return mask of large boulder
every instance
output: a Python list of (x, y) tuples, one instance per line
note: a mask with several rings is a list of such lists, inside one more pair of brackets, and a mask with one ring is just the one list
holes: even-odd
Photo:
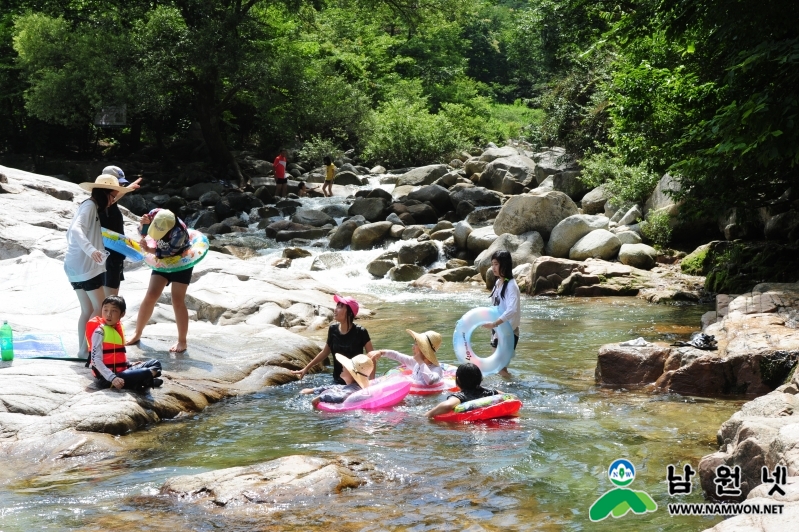
[(581, 201), (581, 206), (584, 214), (599, 214), (604, 212), (605, 205), (612, 195), (610, 194), (605, 185), (600, 185), (584, 195)]
[(438, 215), (435, 209), (429, 205), (424, 203), (412, 205), (407, 205), (407, 212), (412, 218), (415, 223), (422, 224), (435, 224), (438, 220)]
[(592, 231), (599, 229), (607, 229), (609, 224), (609, 219), (602, 215), (595, 215), (577, 214), (568, 217), (560, 221), (553, 229), (546, 246), (545, 253), (550, 256), (555, 257), (568, 257), (570, 250), (576, 242)]
[(346, 265), (346, 261), (343, 255), (339, 252), (331, 252), (329, 253), (322, 253), (316, 256), (313, 261), (311, 267), (311, 271), (324, 271), (326, 270), (340, 268)]
[(350, 171), (339, 171), (336, 175), (335, 180), (335, 184), (340, 185), (350, 185), (361, 186), (365, 184), (366, 180), (358, 175), (357, 173)]
[(362, 216), (354, 216), (345, 221), (340, 225), (336, 229), (329, 241), (329, 247), (336, 249), (343, 249), (350, 245), (354, 233), (357, 228), (367, 223), (366, 219)]
[(777, 214), (768, 219), (765, 225), (764, 231), (764, 235), (767, 240), (782, 240), (794, 242), (799, 238), (799, 212), (791, 209), (786, 212)]
[(160, 491), (161, 498), (173, 498), (181, 504), (192, 504), (214, 513), (227, 512), (251, 519), (255, 512), (269, 512), (277, 505), (305, 504), (313, 496), (325, 499), (368, 483), (365, 473), (373, 467), (340, 458), (330, 459), (310, 456), (292, 455), (252, 465), (210, 471), (192, 475), (183, 475), (167, 479)]
[(488, 164), (482, 174), (480, 180), (480, 184), (505, 194), (520, 194), (525, 187), (534, 189), (535, 183), (535, 161), (523, 155), (515, 155), (511, 157), (497, 158)]
[(418, 186), (429, 185), (447, 173), (448, 169), (446, 165), (440, 164), (435, 165), (430, 165), (416, 168), (406, 173), (399, 178), (397, 182), (397, 186), (402, 186), (407, 185)]
[(429, 202), (440, 215), (452, 210), (452, 204), (448, 190), (440, 185), (427, 185), (409, 193), (407, 198), (419, 201), (423, 203)]
[(644, 216), (648, 215), (650, 211), (655, 211), (663, 209), (668, 209), (669, 214), (673, 215), (677, 215), (677, 205), (670, 195), (669, 192), (676, 192), (681, 190), (681, 186), (679, 182), (669, 174), (665, 174), (658, 183), (654, 191), (646, 201), (644, 205), (643, 212)]
[(453, 205), (456, 209), (461, 201), (468, 201), (476, 207), (481, 207), (498, 206), (502, 204), (502, 194), (482, 187), (477, 187), (464, 184), (456, 184), (449, 190), (450, 198)]
[(357, 250), (370, 249), (381, 243), (391, 228), (393, 224), (387, 221), (369, 223), (357, 227), (352, 235), (351, 244), (351, 250)]
[(415, 264), (425, 266), (429, 265), (437, 261), (439, 256), (439, 250), (437, 245), (432, 240), (423, 242), (409, 243), (402, 246), (398, 252), (398, 264)]
[(474, 230), (467, 221), (463, 220), (454, 225), (454, 238), (456, 246), (461, 249), (466, 249), (467, 245), (467, 241), (469, 234)]
[(333, 204), (329, 205), (326, 205), (320, 208), (319, 210), (327, 215), (332, 218), (344, 218), (349, 216), (349, 206), (345, 204)]
[(532, 194), (524, 194), (510, 197), (502, 207), (494, 222), (494, 230), (496, 234), (509, 233), (517, 235), (531, 231), (538, 231), (542, 237), (548, 239), (553, 229), (561, 220), (578, 213), (578, 209), (574, 202), (564, 193), (556, 191), (552, 191), (540, 195)]
[(616, 235), (604, 229), (598, 229), (587, 234), (574, 244), (569, 253), (570, 260), (584, 260), (590, 258), (597, 258), (607, 260), (615, 258), (621, 246), (621, 243)]
[(640, 221), (643, 217), (640, 209), (638, 205), (634, 205), (623, 214), (617, 221), (619, 226), (628, 226), (636, 223)]
[(390, 269), (387, 273), (387, 277), (391, 280), (397, 282), (408, 282), (416, 280), (426, 273), (423, 267), (413, 264), (402, 264)]
[(366, 268), (368, 272), (373, 276), (379, 278), (383, 278), (388, 272), (390, 270), (396, 266), (395, 262), (392, 260), (388, 260), (376, 259), (367, 264)]
[(219, 183), (197, 183), (197, 184), (184, 188), (182, 196), (189, 200), (199, 200), (201, 196), (210, 191), (214, 191), (220, 195), (225, 189), (223, 185)]
[(581, 262), (547, 256), (542, 256), (534, 261), (530, 273), (530, 278), (528, 284), (530, 293), (537, 294), (558, 289), (563, 281), (571, 275), (574, 271), (578, 271), (582, 263)]
[(540, 185), (548, 176), (569, 170), (576, 170), (578, 166), (572, 157), (566, 154), (564, 148), (552, 148), (546, 151), (534, 155), (536, 162), (536, 180)]
[(488, 148), (479, 156), (479, 160), (488, 163), (501, 158), (507, 158), (519, 155), (519, 151), (515, 148), (511, 146), (503, 146), (505, 147)]
[(632, 266), (640, 269), (649, 270), (653, 268), (656, 264), (656, 260), (659, 252), (652, 247), (642, 243), (637, 244), (622, 244), (619, 250), (619, 261), (626, 265)]
[(467, 238), (467, 248), (470, 252), (478, 254), (487, 249), (498, 238), (492, 226), (487, 226), (485, 227), (478, 228), (470, 232)]
[(321, 227), (328, 224), (335, 225), (334, 219), (327, 214), (319, 210), (307, 208), (302, 208), (297, 210), (291, 218), (292, 221), (296, 223), (317, 227)]
[(386, 201), (381, 198), (357, 198), (350, 207), (348, 213), (351, 216), (355, 216), (359, 215), (364, 217), (368, 222), (376, 222), (385, 220), (386, 214)]
[(485, 251), (481, 252), (473, 263), (480, 273), (485, 278), (486, 272), (491, 266), (491, 257), (494, 252), (502, 250), (510, 252), (512, 257), (513, 266), (516, 267), (522, 264), (527, 264), (531, 263), (536, 259), (541, 256), (544, 245), (544, 242), (539, 233), (533, 231), (521, 235), (503, 234), (497, 237)]
[(580, 170), (567, 170), (551, 176), (553, 185), (553, 189), (563, 192), (576, 201), (580, 201), (591, 188), (579, 179), (581, 172)]
[(483, 172), (488, 162), (483, 161), (476, 157), (468, 159), (464, 164), (463, 169), (467, 177), (470, 177), (474, 174), (479, 174)]

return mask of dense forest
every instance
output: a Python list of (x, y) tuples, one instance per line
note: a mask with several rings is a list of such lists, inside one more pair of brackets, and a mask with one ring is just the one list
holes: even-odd
[[(0, 153), (56, 157), (125, 157), (146, 147), (166, 158), (178, 153), (204, 158), (220, 172), (240, 175), (233, 152), (247, 150), (268, 158), (283, 144), (313, 154), (354, 148), (361, 160), (397, 167), (445, 160), (460, 149), (518, 138), (537, 146), (561, 145), (582, 162), (583, 178), (595, 184), (606, 182), (621, 196), (634, 200), (649, 192), (664, 171), (679, 178), (687, 214), (716, 215), (736, 206), (740, 215), (775, 201), (797, 182), (799, 157), (799, 3), (794, 1), (714, 0), (438, 0), (166, 0), (2, 0), (0, 12)], [(98, 126), (98, 114), (125, 106), (125, 126)]]

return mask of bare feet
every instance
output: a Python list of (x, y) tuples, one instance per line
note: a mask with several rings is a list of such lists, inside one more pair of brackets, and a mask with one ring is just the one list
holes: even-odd
[(186, 342), (182, 342), (178, 341), (171, 348), (170, 346), (169, 352), (174, 353), (181, 353), (186, 351), (187, 350), (187, 346)]
[(504, 378), (508, 378), (506, 379), (512, 378), (512, 375), (508, 372), (507, 368), (504, 368), (498, 372), (498, 376), (499, 375)]
[(140, 334), (137, 334), (127, 341), (125, 345), (134, 345), (140, 342)]

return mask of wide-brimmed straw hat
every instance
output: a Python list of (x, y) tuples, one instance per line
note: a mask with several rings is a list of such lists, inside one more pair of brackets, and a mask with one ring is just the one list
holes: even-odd
[(417, 345), (426, 359), (434, 365), (438, 365), (439, 364), (436, 353), (442, 342), (440, 334), (434, 331), (427, 331), (423, 333), (418, 333), (406, 328), (406, 332), (413, 337)]
[(89, 182), (80, 183), (79, 186), (90, 193), (94, 188), (100, 188), (119, 191), (124, 193), (129, 190), (120, 185), (118, 179), (113, 176), (104, 174), (97, 177), (93, 183)]
[(336, 353), (335, 357), (350, 373), (355, 381), (363, 388), (367, 388), (369, 384), (369, 377), (374, 369), (374, 362), (367, 356), (362, 354), (357, 355), (350, 359), (341, 354)]
[(148, 235), (155, 240), (159, 240), (175, 226), (176, 220), (174, 213), (167, 209), (161, 209), (156, 214), (154, 218), (152, 219), (148, 229)]

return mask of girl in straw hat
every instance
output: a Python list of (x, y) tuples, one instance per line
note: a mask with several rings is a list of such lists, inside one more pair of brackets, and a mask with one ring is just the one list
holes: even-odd
[(391, 350), (381, 350), (373, 351), (367, 354), (373, 361), (377, 361), (381, 356), (394, 360), (412, 370), (411, 378), (416, 383), (426, 385), (437, 384), (442, 378), (442, 369), (439, 364), (436, 353), (442, 342), (441, 335), (434, 331), (427, 331), (420, 334), (406, 328), (407, 333), (414, 338), (413, 351), (413, 357)]
[(301, 390), (300, 394), (317, 394), (312, 400), (312, 405), (316, 406), (319, 402), (332, 403), (342, 403), (353, 393), (369, 387), (369, 377), (374, 369), (374, 363), (368, 356), (361, 354), (350, 359), (337, 353), (335, 357), (342, 366), (341, 376), (345, 384), (336, 384), (313, 388), (308, 388)]
[(93, 183), (89, 182), (82, 183), (78, 186), (91, 193), (90, 198), (81, 203), (72, 220), (66, 235), (68, 245), (64, 261), (64, 270), (78, 298), (81, 310), (78, 324), (79, 356), (88, 358), (89, 352), (85, 334), (86, 324), (93, 317), (100, 315), (104, 295), (103, 286), (107, 253), (104, 248), (98, 211), (107, 209), (117, 196), (127, 191), (125, 187), (120, 186), (116, 177), (101, 174)]

